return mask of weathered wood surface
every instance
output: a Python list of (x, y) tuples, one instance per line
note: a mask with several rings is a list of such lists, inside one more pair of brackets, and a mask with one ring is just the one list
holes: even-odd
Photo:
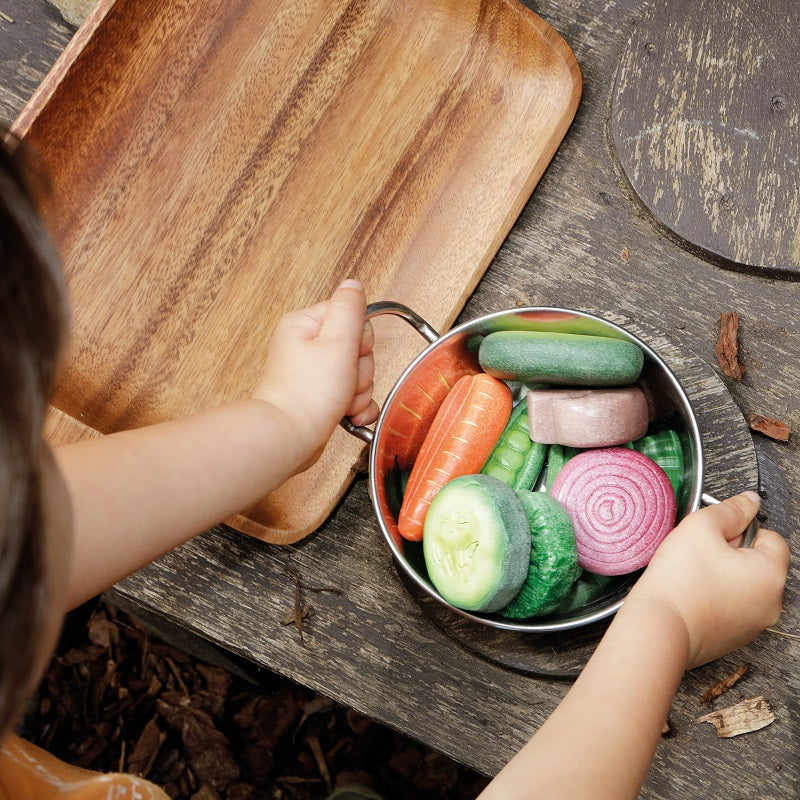
[(32, 3), (28, 0), (0, 0), (0, 68), (3, 80), (0, 86), (0, 119), (7, 126), (12, 123), (30, 97), (41, 83), (44, 77), (72, 37), (74, 31), (65, 24), (58, 11), (46, 2)]
[(800, 6), (793, 0), (657, 0), (640, 21), (623, 51), (612, 102), (611, 131), (614, 147), (634, 192), (664, 228), (687, 246), (731, 267), (797, 276), (800, 266), (800, 237), (796, 221), (800, 213), (800, 81), (797, 64), (800, 53), (796, 35), (800, 21)]
[[(484, 772), (494, 773), (541, 723), (566, 691), (565, 683), (525, 676), (474, 655), (439, 629), (400, 583), (373, 519), (364, 481), (358, 481), (327, 523), (307, 540), (285, 548), (269, 546), (222, 528), (207, 533), (121, 583), (111, 595), (117, 602), (148, 610), (395, 727)], [(632, 197), (608, 142), (608, 125), (615, 71), (631, 34), (651, 5), (643, 0), (550, 0), (529, 4), (563, 35), (576, 54), (584, 76), (584, 99), (566, 139), (463, 313), (462, 320), (514, 305), (564, 305), (592, 310), (609, 309), (665, 336), (678, 348), (695, 353), (709, 373), (719, 375), (714, 354), (721, 311), (736, 311), (740, 315), (741, 357), (748, 370), (741, 384), (722, 379), (737, 407), (799, 425), (800, 284), (724, 270), (686, 251), (657, 230)], [(648, 800), (702, 800), (725, 797), (791, 799), (798, 797), (799, 641), (767, 632), (744, 650), (685, 676), (671, 712), (674, 734), (662, 741), (642, 796)], [(785, 444), (754, 436), (768, 524), (786, 533), (796, 551), (800, 501), (794, 488), (800, 480), (796, 435)], [(728, 695), (732, 701), (763, 694), (778, 718), (771, 726), (738, 739), (718, 740), (711, 726), (693, 723), (705, 710), (697, 701), (701, 693), (747, 660), (752, 668)], [(304, 647), (292, 627), (281, 627), (278, 620), (293, 608), (293, 581), (284, 569), (295, 565), (308, 585), (336, 587), (343, 593), (303, 591), (317, 613), (307, 621)], [(800, 634), (797, 565), (793, 563), (780, 630)], [(707, 448), (720, 468), (739, 433), (723, 426), (706, 432)], [(9, 67), (3, 57), (0, 86), (22, 98), (15, 64)], [(44, 0), (31, 0), (29, 18), (50, 16)], [(44, 27), (36, 53), (48, 51)], [(2, 26), (3, 44), (14, 32)]]
[[(260, 375), (264, 347), (283, 312), (321, 302), (345, 277), (359, 278), (373, 298), (405, 302), (438, 329), (449, 327), (500, 245), (569, 126), (580, 97), (580, 75), (573, 54), (549, 26), (522, 6), (501, 0), (437, 2), (437, 12), (388, 0), (349, 3), (342, 0), (152, 3), (129, 0), (101, 0), (14, 126), (38, 150), (51, 172), (54, 198), (50, 227), (61, 252), (74, 309), (70, 356), (52, 403), (78, 426), (106, 433), (159, 422), (250, 394)], [(294, 542), (319, 526), (349, 487), (364, 444), (338, 429), (316, 464), (228, 522), (237, 529), (274, 543)], [(421, 345), (408, 328), (395, 338), (380, 337), (376, 349), (376, 396), (381, 399)]]

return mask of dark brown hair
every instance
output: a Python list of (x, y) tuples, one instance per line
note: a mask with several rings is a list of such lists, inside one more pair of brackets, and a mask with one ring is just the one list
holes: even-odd
[(0, 127), (0, 733), (5, 732), (23, 706), (26, 691), (31, 688), (47, 616), (57, 610), (47, 608), (46, 540), (41, 493), (42, 430), (66, 324), (65, 298), (58, 256), (39, 213), (35, 198), (41, 185), (34, 161), (17, 139)]

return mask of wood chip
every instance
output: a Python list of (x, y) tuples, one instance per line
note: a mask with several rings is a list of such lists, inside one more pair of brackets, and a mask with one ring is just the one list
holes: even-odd
[(325, 783), (327, 790), (329, 793), (333, 790), (333, 786), (330, 774), (324, 754), (321, 746), (319, 740), (316, 735), (311, 734), (306, 739), (313, 755), (320, 773)]
[(711, 723), (716, 729), (718, 738), (730, 738), (766, 727), (775, 721), (776, 717), (762, 695), (754, 698), (746, 699), (732, 706), (709, 713), (698, 718), (696, 722), (700, 723), (705, 722)]
[(738, 337), (739, 318), (737, 312), (722, 312), (720, 316), (720, 332), (715, 352), (719, 365), (726, 376), (736, 381), (741, 381), (746, 371), (745, 366), (738, 360), (738, 352), (739, 348)]
[(214, 788), (207, 784), (203, 784), (198, 791), (191, 796), (191, 800), (220, 800), (220, 795)]
[(789, 439), (791, 431), (790, 427), (784, 422), (780, 420), (764, 416), (754, 412), (747, 415), (747, 424), (751, 430), (761, 433), (770, 438), (786, 443)]
[(796, 640), (800, 640), (800, 634), (791, 633), (772, 628), (765, 629), (772, 634), (787, 638)]
[(128, 770), (134, 774), (144, 777), (148, 776), (166, 738), (166, 734), (159, 729), (157, 717), (153, 717), (144, 727), (128, 759)]
[(700, 696), (699, 701), (702, 704), (708, 704), (713, 700), (725, 693), (741, 678), (749, 671), (750, 664), (741, 664), (734, 672), (727, 676), (711, 687)]
[(298, 633), (300, 644), (304, 646), (303, 623), (303, 606), (304, 604), (301, 592), (300, 574), (296, 567), (289, 565), (284, 568), (292, 579), (294, 586), (294, 600), (292, 621)]

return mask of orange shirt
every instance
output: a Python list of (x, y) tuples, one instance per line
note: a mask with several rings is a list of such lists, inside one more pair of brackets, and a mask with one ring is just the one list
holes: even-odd
[(0, 800), (169, 800), (168, 796), (156, 786), (140, 778), (124, 774), (103, 774), (69, 765), (23, 739), (12, 734), (5, 737), (0, 746)]

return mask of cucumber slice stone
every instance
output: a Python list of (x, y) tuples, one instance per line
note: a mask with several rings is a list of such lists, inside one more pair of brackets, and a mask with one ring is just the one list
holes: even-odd
[(426, 515), (422, 542), (426, 566), (431, 581), (444, 600), (456, 607), (477, 612), (492, 612), (504, 607), (517, 595), (528, 573), (531, 547), (531, 536), (526, 515), (517, 493), (501, 481), (489, 475), (478, 474), (461, 476), (448, 482), (435, 496)]

